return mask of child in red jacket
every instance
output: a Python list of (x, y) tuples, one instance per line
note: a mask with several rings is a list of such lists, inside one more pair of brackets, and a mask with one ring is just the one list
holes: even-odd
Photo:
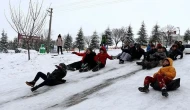
[(94, 57), (96, 58), (94, 58), (97, 63), (96, 67), (95, 68), (94, 67), (92, 71), (94, 72), (99, 70), (100, 69), (104, 68), (105, 67), (107, 58), (111, 60), (113, 59), (111, 55), (110, 57), (107, 53), (106, 49), (103, 47), (100, 48), (100, 53), (99, 53)]

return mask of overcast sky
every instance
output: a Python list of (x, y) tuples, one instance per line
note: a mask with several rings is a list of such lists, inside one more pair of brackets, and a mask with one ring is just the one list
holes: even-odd
[[(156, 23), (162, 27), (167, 26), (165, 25), (171, 24), (177, 27), (180, 27), (181, 33), (182, 35), (190, 26), (190, 13), (189, 15), (190, 8), (189, 3), (190, 5), (190, 0), (44, 0), (44, 9), (50, 5), (53, 9), (53, 15), (52, 28), (53, 34), (52, 39), (56, 39), (58, 34), (64, 35), (70, 33), (74, 38), (82, 26), (85, 36), (90, 36), (96, 30), (100, 35), (108, 26), (112, 29), (113, 28), (127, 27), (129, 25), (133, 26), (133, 31), (136, 37), (141, 24), (144, 20), (148, 34), (150, 36), (152, 28)], [(9, 18), (9, 0), (1, 0), (0, 8), (1, 6), (0, 15), (0, 29), (2, 30), (4, 29), (8, 34), (9, 40), (13, 39), (17, 35), (14, 31), (10, 26), (6, 20), (4, 13), (4, 11)], [(29, 0), (21, 0), (22, 2), (21, 8), (26, 11), (27, 5)], [(11, 0), (11, 4), (17, 7), (20, 0)], [(45, 28), (48, 29), (48, 25), (49, 17), (47, 19), (47, 24)]]

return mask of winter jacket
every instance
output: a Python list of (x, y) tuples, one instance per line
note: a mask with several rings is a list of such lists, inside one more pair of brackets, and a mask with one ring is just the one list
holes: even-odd
[(151, 50), (151, 48), (150, 43), (147, 47), (146, 52), (147, 50), (147, 52)]
[(61, 38), (58, 38), (57, 41), (57, 46), (62, 46), (63, 44), (63, 42)]
[(51, 79), (57, 81), (61, 81), (63, 77), (64, 79), (65, 75), (66, 77), (67, 71), (66, 69), (57, 68), (59, 69), (55, 69), (52, 73), (48, 75), (48, 79)]
[(157, 52), (157, 49), (151, 49), (151, 50), (147, 52), (146, 56), (146, 60), (150, 61), (148, 60), (150, 60), (150, 55), (155, 54), (153, 53)]
[(89, 68), (91, 69), (96, 66), (96, 60), (95, 62), (94, 58), (96, 55), (96, 53), (94, 52), (89, 53), (91, 54), (86, 54), (85, 57), (84, 57), (82, 62), (85, 64), (88, 64)]
[(173, 80), (174, 79), (176, 75), (176, 71), (174, 67), (173, 66), (173, 60), (171, 58), (167, 58), (167, 59), (170, 63), (170, 65), (165, 67), (160, 68), (160, 70), (156, 73), (155, 73), (153, 77), (155, 78), (157, 74), (159, 74), (171, 80)]
[(96, 62), (100, 62), (105, 65), (106, 63), (107, 58), (111, 60), (112, 60), (112, 57), (108, 55), (105, 48), (103, 47), (100, 48), (104, 51), (103, 55), (102, 53), (98, 53), (95, 57), (96, 58), (94, 58)]
[(76, 53), (78, 52), (74, 53), (79, 56), (82, 56), (82, 60), (81, 60), (83, 63), (85, 56), (86, 58), (86, 53)]
[(183, 52), (185, 48), (184, 45), (179, 45), (178, 49), (182, 52)]
[(157, 61), (165, 59), (167, 57), (165, 52), (157, 52), (151, 55), (150, 56), (150, 60), (156, 60)]
[(137, 48), (136, 51), (135, 55), (135, 59), (140, 59), (142, 56), (143, 55), (145, 59), (145, 53), (144, 49), (140, 48)]
[(134, 45), (133, 47), (131, 47), (128, 49), (122, 49), (122, 51), (131, 55), (131, 59), (135, 59), (136, 53), (136, 49)]

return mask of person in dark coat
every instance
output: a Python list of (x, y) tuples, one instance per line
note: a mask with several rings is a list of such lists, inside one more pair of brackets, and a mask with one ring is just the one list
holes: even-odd
[(156, 50), (155, 45), (151, 45), (151, 50), (146, 53), (146, 58), (145, 58), (148, 62), (150, 58), (150, 55), (155, 54), (153, 53), (157, 52), (157, 48)]
[[(41, 72), (38, 72), (35, 77), (33, 81), (29, 82), (27, 81), (26, 83), (27, 85), (32, 87), (31, 90), (32, 91), (34, 91), (41, 87), (46, 86), (44, 85), (51, 86), (52, 86), (64, 83), (67, 81), (63, 79), (61, 79), (65, 77), (67, 73), (67, 69), (65, 68), (67, 68), (65, 64), (63, 63), (58, 64), (60, 65), (55, 65), (57, 69), (56, 69), (51, 73), (48, 72), (47, 75)], [(36, 82), (40, 79), (38, 78), (42, 78), (44, 81), (40, 84), (36, 86), (35, 87)]]
[(162, 47), (158, 47), (157, 52), (155, 52), (155, 53), (150, 55), (150, 57), (149, 61), (144, 61), (142, 65), (142, 68), (145, 69), (151, 69), (155, 67), (160, 66), (163, 60), (167, 57), (166, 54), (162, 49)]
[(120, 59), (120, 57), (124, 51), (124, 50), (129, 49), (129, 44), (127, 43), (125, 43), (125, 45), (121, 47), (122, 52), (117, 55), (116, 58), (119, 59)]
[(167, 57), (169, 56), (169, 54), (166, 48), (167, 47), (162, 47), (162, 51), (165, 52)]
[(119, 64), (124, 64), (124, 61), (131, 61), (135, 59), (136, 53), (136, 48), (133, 43), (130, 43), (129, 48), (124, 49), (123, 48), (122, 53), (119, 60)]
[(180, 55), (180, 59), (184, 58), (183, 57), (183, 53), (178, 49), (177, 48), (178, 46), (177, 45), (173, 45), (171, 48), (171, 50), (169, 52), (169, 57), (173, 60), (177, 60), (177, 56)]
[(89, 48), (87, 48), (85, 53), (82, 53), (72, 52), (72, 54), (77, 54), (75, 55), (82, 56), (83, 57), (81, 61), (75, 62), (71, 64), (67, 65), (67, 69), (72, 71), (79, 70), (81, 73), (83, 71), (84, 72), (88, 71), (92, 69), (96, 66), (96, 62), (95, 62), (94, 58), (96, 55), (96, 53), (91, 50), (93, 49)]
[(143, 60), (145, 57), (145, 50), (141, 48), (141, 45), (139, 44), (137, 44), (136, 47), (135, 59), (139, 60), (142, 56), (144, 56)]
[(183, 46), (182, 41), (179, 41), (178, 48), (182, 53), (185, 49), (184, 44)]

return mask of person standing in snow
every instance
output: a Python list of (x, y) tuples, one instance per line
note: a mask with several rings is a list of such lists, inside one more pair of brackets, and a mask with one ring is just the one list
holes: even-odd
[(59, 34), (56, 42), (57, 44), (57, 51), (59, 55), (59, 49), (61, 52), (61, 54), (63, 54), (62, 49), (63, 41), (61, 35)]
[(183, 46), (182, 41), (179, 41), (178, 47), (181, 52), (182, 52), (182, 54), (185, 49), (184, 44)]
[(154, 82), (158, 81), (159, 86), (162, 92), (162, 96), (163, 96), (167, 97), (168, 95), (167, 89), (167, 85), (174, 79), (176, 75), (176, 71), (174, 67), (173, 66), (173, 60), (170, 58), (166, 58), (163, 62), (163, 66), (158, 72), (153, 75), (153, 77), (149, 76), (146, 76), (144, 80), (144, 87), (140, 87), (137, 89), (141, 92), (143, 92), (148, 93), (149, 91), (149, 85), (152, 83), (156, 83)]
[(101, 47), (100, 49), (100, 53), (99, 53), (94, 57), (96, 58), (94, 58), (97, 63), (96, 67), (91, 70), (94, 72), (95, 72), (105, 67), (107, 58), (111, 60), (113, 60), (113, 57), (109, 55), (108, 54), (105, 48), (106, 47)]
[[(64, 83), (67, 81), (63, 79), (61, 79), (65, 77), (67, 73), (67, 69), (65, 68), (67, 68), (65, 64), (63, 63), (58, 64), (60, 65), (55, 65), (57, 69), (56, 69), (51, 73), (48, 72), (47, 75), (41, 72), (38, 72), (35, 77), (33, 81), (28, 82), (28, 80), (26, 83), (27, 85), (33, 87), (32, 89), (31, 87), (31, 90), (32, 92), (43, 86), (48, 85), (48, 86), (52, 86)], [(44, 81), (40, 84), (36, 86), (35, 87), (36, 82), (40, 79), (38, 78), (42, 78)]]
[(77, 54), (75, 55), (81, 56), (83, 57), (81, 61), (75, 62), (71, 64), (67, 65), (67, 69), (72, 71), (79, 70), (79, 72), (86, 72), (92, 69), (96, 66), (96, 62), (95, 62), (94, 58), (96, 55), (96, 53), (92, 51), (92, 50), (91, 48), (87, 48), (86, 51), (87, 52), (82, 53), (72, 52), (72, 54)]

